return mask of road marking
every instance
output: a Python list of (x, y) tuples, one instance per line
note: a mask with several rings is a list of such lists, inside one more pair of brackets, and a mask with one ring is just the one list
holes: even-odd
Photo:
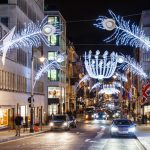
[(139, 150), (143, 150), (143, 148), (141, 149), (137, 142), (138, 141), (134, 141)]

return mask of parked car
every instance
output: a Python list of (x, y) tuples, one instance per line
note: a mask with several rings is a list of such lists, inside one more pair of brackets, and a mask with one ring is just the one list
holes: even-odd
[(111, 126), (110, 131), (112, 138), (113, 136), (122, 135), (128, 135), (133, 136), (135, 135), (136, 125), (137, 124), (134, 124), (131, 120), (127, 119), (114, 119), (112, 122)]
[(50, 119), (49, 127), (50, 125), (50, 130), (57, 129), (61, 129), (70, 130), (70, 123), (69, 116), (66, 114), (55, 114), (57, 115), (53, 115), (51, 121)]
[(74, 116), (73, 115), (69, 115), (69, 119), (70, 125), (71, 127), (76, 128), (77, 126), (77, 122)]

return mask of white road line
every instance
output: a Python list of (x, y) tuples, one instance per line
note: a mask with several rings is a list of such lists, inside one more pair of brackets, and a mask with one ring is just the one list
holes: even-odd
[(139, 150), (144, 150), (140, 148), (137, 142), (138, 141), (134, 141)]

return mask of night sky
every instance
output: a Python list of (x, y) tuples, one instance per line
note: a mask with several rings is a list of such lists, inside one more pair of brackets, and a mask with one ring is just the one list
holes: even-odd
[(149, 10), (150, 8), (150, 0), (97, 0), (89, 1), (81, 0), (45, 0), (45, 6), (46, 10), (59, 10), (65, 19), (67, 23), (67, 38), (73, 42), (77, 52), (80, 55), (84, 54), (85, 51), (92, 50), (93, 52), (98, 49), (103, 52), (106, 50), (111, 51), (109, 52), (115, 51), (120, 52), (124, 54), (133, 55), (133, 48), (132, 48), (128, 46), (116, 46), (114, 42), (110, 44), (112, 45), (107, 45), (103, 40), (110, 35), (111, 35), (111, 32), (102, 30), (100, 30), (94, 26), (93, 27), (93, 23), (95, 23), (95, 19), (97, 19), (99, 15), (105, 16), (109, 16), (108, 9), (110, 9), (116, 14), (118, 14), (122, 16), (127, 16), (123, 18), (126, 20), (132, 20), (130, 21), (134, 23), (134, 21), (137, 25), (139, 24), (140, 16), (142, 10)]

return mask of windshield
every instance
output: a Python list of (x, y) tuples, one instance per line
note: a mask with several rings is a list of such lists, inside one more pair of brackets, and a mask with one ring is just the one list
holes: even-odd
[(53, 116), (52, 120), (66, 120), (66, 116)]
[(129, 120), (115, 120), (114, 123), (116, 125), (131, 125), (133, 123)]
[(85, 112), (90, 112), (94, 111), (94, 108), (87, 108), (86, 107)]

